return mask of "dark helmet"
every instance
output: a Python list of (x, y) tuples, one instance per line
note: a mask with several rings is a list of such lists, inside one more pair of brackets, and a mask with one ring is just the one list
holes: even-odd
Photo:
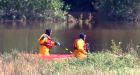
[(79, 35), (79, 39), (80, 38), (84, 40), (86, 39), (86, 35), (84, 33), (80, 33)]
[(46, 34), (50, 36), (52, 32), (52, 30), (50, 29), (46, 29), (45, 35)]

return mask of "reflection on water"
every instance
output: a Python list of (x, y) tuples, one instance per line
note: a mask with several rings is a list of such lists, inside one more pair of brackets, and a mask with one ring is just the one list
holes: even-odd
[[(23, 51), (32, 51), (37, 52), (39, 47), (38, 39), (43, 32), (44, 34), (44, 30), (47, 28), (52, 28), (53, 30), (53, 34), (52, 36), (55, 41), (60, 41), (62, 44), (63, 45), (70, 50), (73, 50), (73, 42), (79, 33), (83, 32), (87, 34), (87, 42), (89, 42), (91, 47), (92, 51), (97, 51), (110, 48), (111, 40), (113, 39), (118, 42), (120, 41), (124, 44), (122, 44), (123, 49), (126, 49), (126, 47), (130, 41), (131, 40), (133, 40), (133, 43), (138, 44), (140, 44), (140, 39), (139, 41), (140, 35), (140, 31), (138, 28), (137, 30), (131, 29), (104, 29), (98, 28), (94, 29), (93, 25), (87, 24), (81, 24), (75, 25), (77, 24), (58, 23), (52, 23), (46, 22), (48, 23), (34, 22), (21, 23), (19, 22), (9, 22), (5, 23), (1, 23), (0, 26), (0, 50), (1, 52), (8, 51), (12, 49), (15, 49)], [(51, 52), (54, 53), (69, 53), (69, 51), (66, 51), (62, 48), (55, 47)]]
[(90, 23), (89, 22), (87, 23), (80, 21), (82, 22), (74, 23), (68, 23), (67, 25), (69, 29), (84, 29), (88, 30), (93, 29), (93, 25)]
[(38, 21), (30, 22), (31, 21), (26, 22), (22, 22), (18, 21), (14, 22), (15, 21), (11, 21), (7, 22), (4, 22), (0, 23), (0, 29), (40, 29), (51, 28), (55, 30), (64, 29), (66, 29), (67, 26), (65, 22), (61, 23), (60, 22), (56, 23), (50, 22), (42, 22)]

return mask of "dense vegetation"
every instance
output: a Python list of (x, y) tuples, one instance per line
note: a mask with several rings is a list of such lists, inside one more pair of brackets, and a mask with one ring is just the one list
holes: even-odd
[(61, 0), (0, 0), (0, 12), (1, 18), (8, 19), (20, 19), (22, 18), (31, 19), (31, 20), (35, 18), (44, 18), (58, 16), (62, 16), (63, 14), (61, 10), (63, 6), (63, 1)]
[(69, 4), (71, 9), (70, 8), (70, 13), (71, 11), (74, 12), (80, 12), (78, 11), (87, 12), (98, 12), (96, 13), (100, 12), (99, 15), (104, 15), (101, 17), (104, 17), (105, 15), (106, 19), (111, 20), (122, 20), (120, 21), (124, 20), (123, 21), (125, 20), (129, 21), (127, 20), (135, 21), (140, 20), (140, 0), (64, 0), (66, 4)]
[[(140, 73), (140, 61), (137, 51), (139, 51), (139, 46), (131, 45), (128, 48), (129, 51), (128, 52), (124, 52), (122, 53), (121, 43), (119, 41), (118, 43), (113, 40), (109, 50), (103, 51), (102, 52), (90, 53), (88, 54), (88, 58), (82, 61), (76, 58), (66, 59), (68, 60), (56, 61), (52, 61), (44, 60), (37, 56), (33, 56), (32, 54), (27, 54), (20, 52), (19, 52), (16, 50), (13, 51), (9, 53), (6, 53), (0, 54), (0, 75), (99, 75), (97, 74), (102, 75), (139, 75)], [(129, 44), (134, 44), (132, 43), (131, 43)]]
[(116, 20), (134, 20), (132, 21), (140, 20), (140, 0), (0, 0), (0, 17), (6, 19), (20, 19), (21, 17), (25, 19), (43, 18), (44, 19), (48, 17), (53, 17), (55, 16), (64, 17), (64, 11), (66, 11), (69, 7), (69, 12), (98, 12), (96, 13), (101, 12), (100, 14), (105, 14), (103, 15), (107, 18), (105, 19)]
[(140, 20), (140, 13), (139, 15), (140, 11), (140, 0), (101, 0), (98, 2), (96, 2), (97, 4), (96, 8), (104, 13), (106, 13), (107, 16), (111, 18), (109, 19), (120, 20), (131, 20), (135, 21), (136, 20)]
[(137, 53), (133, 52), (127, 53), (121, 56), (113, 55), (113, 53), (109, 52), (102, 52), (89, 54), (88, 58), (83, 61), (73, 58), (68, 60), (56, 62), (57, 61), (51, 61), (43, 60), (38, 57), (35, 57), (31, 55), (27, 55), (20, 53), (16, 52), (11, 52), (13, 53), (7, 53), (0, 55), (0, 66), (1, 66), (0, 70), (0, 74), (3, 75), (99, 75), (97, 74), (102, 75), (139, 75), (140, 71), (140, 60), (137, 55)]

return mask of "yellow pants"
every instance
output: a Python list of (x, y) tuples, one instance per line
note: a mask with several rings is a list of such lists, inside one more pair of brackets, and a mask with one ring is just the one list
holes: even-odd
[(77, 59), (78, 58), (82, 60), (86, 58), (87, 58), (87, 54), (82, 53), (80, 50), (76, 50), (74, 51), (74, 55)]
[(49, 51), (50, 49), (48, 47), (44, 46), (40, 46), (40, 49), (39, 54), (42, 55), (50, 55)]

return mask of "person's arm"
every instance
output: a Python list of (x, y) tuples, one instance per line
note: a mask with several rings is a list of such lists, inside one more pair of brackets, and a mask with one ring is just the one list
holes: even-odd
[(55, 42), (55, 41), (51, 39), (51, 43), (50, 41), (51, 46), (56, 46), (54, 45), (58, 46), (61, 46), (60, 42)]
[(46, 34), (42, 34), (38, 40), (40, 44), (42, 44), (46, 42), (47, 42), (48, 38), (44, 35)]

